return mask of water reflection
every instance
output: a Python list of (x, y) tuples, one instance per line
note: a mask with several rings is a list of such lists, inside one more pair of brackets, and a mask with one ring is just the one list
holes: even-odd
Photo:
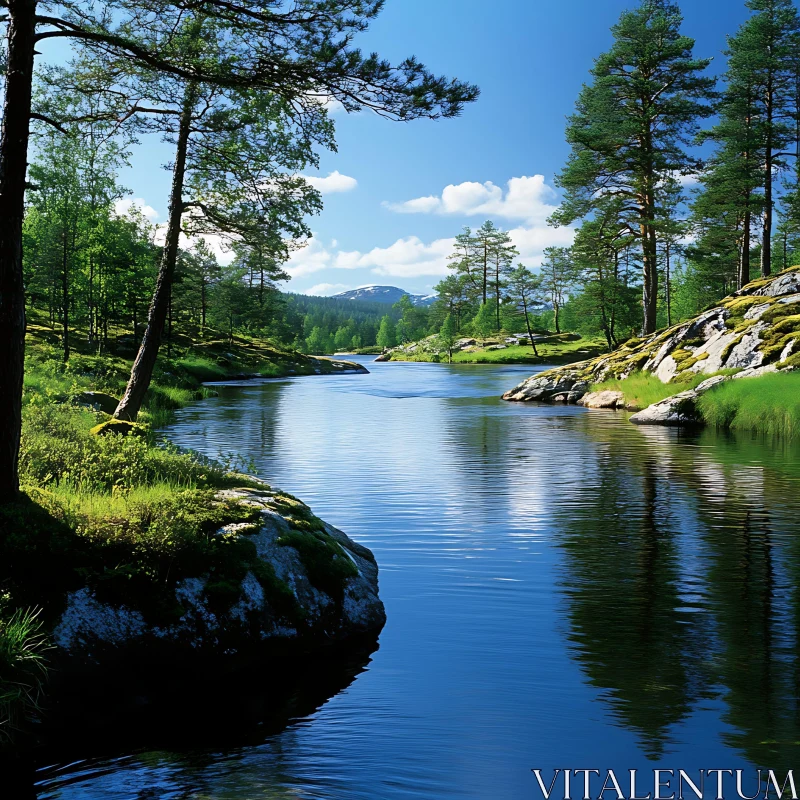
[[(161, 791), (174, 791), (177, 786), (192, 786), (201, 798), (207, 771), (234, 779), (243, 750), (259, 746), (320, 710), (332, 697), (344, 690), (367, 668), (378, 643), (368, 638), (346, 648), (336, 648), (300, 662), (276, 661), (209, 681), (208, 676), (196, 683), (187, 675), (180, 686), (165, 687), (161, 694), (144, 697), (132, 705), (108, 706), (108, 694), (94, 698), (90, 690), (65, 699), (49, 713), (47, 737), (37, 757), (40, 763), (49, 765), (39, 769), (36, 782), (44, 797), (56, 796), (70, 786), (100, 783), (96, 797), (105, 797), (104, 779), (123, 772), (148, 776), (148, 791), (136, 797), (161, 797)], [(281, 753), (291, 742), (291, 734), (278, 747), (271, 749), (276, 783), (264, 797), (293, 797), (281, 790)]]
[(797, 756), (800, 733), (798, 633), (798, 589), (800, 582), (796, 517), (787, 513), (786, 502), (797, 503), (796, 461), (776, 458), (769, 441), (705, 432), (699, 437), (662, 429), (625, 428), (587, 418), (584, 433), (598, 444), (594, 481), (581, 485), (568, 513), (559, 514), (563, 549), (568, 553), (563, 584), (575, 654), (592, 684), (606, 690), (602, 696), (616, 718), (637, 731), (647, 755), (657, 759), (671, 742), (674, 725), (687, 719), (701, 701), (718, 698), (725, 703), (723, 740), (754, 764), (789, 766)]
[(528, 799), (536, 793), (531, 767), (684, 768), (786, 766), (796, 757), (800, 733), (798, 635), (800, 464), (798, 447), (750, 437), (632, 427), (623, 414), (502, 402), (497, 398), (529, 368), (391, 364), (371, 366), (371, 375), (322, 377), (220, 389), (220, 397), (182, 411), (169, 437), (212, 456), (232, 452), (254, 461), (262, 477), (308, 501), (317, 513), (375, 551), (389, 620), (369, 669), (315, 711), (283, 715), (288, 728), (258, 731), (248, 744), (225, 749), (181, 739), (92, 768), (63, 766), (71, 753), (54, 755), (61, 783), (41, 789), (47, 798), (132, 798), (154, 786), (162, 800), (309, 798), (332, 800)]

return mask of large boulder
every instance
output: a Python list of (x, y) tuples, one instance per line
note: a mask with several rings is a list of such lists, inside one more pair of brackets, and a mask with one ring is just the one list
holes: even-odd
[(550, 370), (545, 373), (533, 376), (503, 395), (503, 399), (515, 401), (533, 401), (552, 402), (563, 397), (572, 396), (570, 402), (577, 402), (588, 389), (588, 383), (579, 380), (576, 374), (568, 370)]
[(258, 510), (258, 522), (227, 525), (215, 534), (224, 538), (232, 553), (255, 553), (243, 577), (235, 582), (224, 580), (213, 568), (182, 577), (172, 585), (168, 612), (154, 617), (149, 597), (121, 604), (107, 601), (97, 587), (85, 586), (70, 592), (52, 633), (61, 669), (97, 667), (115, 663), (135, 664), (157, 656), (161, 664), (188, 660), (198, 668), (207, 656), (212, 660), (298, 649), (306, 651), (366, 634), (377, 634), (386, 622), (384, 607), (378, 595), (378, 568), (373, 554), (339, 530), (317, 519), (301, 502), (273, 490), (263, 487), (220, 491), (218, 501), (236, 501)]
[(114, 413), (119, 403), (118, 399), (106, 393), (95, 391), (84, 391), (78, 397), (78, 401), (83, 404), (90, 406), (96, 410), (111, 415)]

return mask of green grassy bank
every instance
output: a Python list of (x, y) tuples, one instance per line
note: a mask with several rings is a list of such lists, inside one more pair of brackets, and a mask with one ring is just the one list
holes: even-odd
[[(793, 439), (800, 438), (800, 372), (770, 373), (758, 377), (727, 381), (702, 394), (697, 401), (697, 411), (702, 421), (712, 427), (750, 431)], [(609, 390), (622, 392), (626, 407), (632, 410), (639, 410), (688, 389), (693, 389), (711, 375), (686, 373), (677, 380), (665, 383), (651, 373), (637, 372), (622, 380), (611, 379), (592, 385), (591, 391)], [(733, 369), (714, 374), (733, 374)]]
[[(256, 339), (219, 337), (210, 332), (199, 341), (184, 335), (160, 358), (134, 435), (98, 435), (92, 431), (110, 417), (87, 403), (86, 391), (107, 393), (111, 406), (126, 384), (132, 361), (117, 353), (96, 355), (77, 334), (71, 358), (64, 364), (56, 335), (34, 321), (28, 333), (20, 463), (22, 493), (18, 502), (0, 507), (0, 749), (14, 742), (37, 711), (48, 672), (48, 644), (46, 633), (62, 611), (67, 593), (86, 585), (107, 602), (135, 605), (154, 623), (168, 623), (181, 613), (168, 587), (183, 576), (208, 570), (215, 576), (206, 589), (210, 598), (228, 603), (248, 571), (255, 574), (269, 600), (288, 615), (299, 613), (292, 593), (257, 556), (255, 546), (245, 538), (214, 535), (221, 527), (230, 523), (254, 523), (258, 515), (253, 508), (236, 502), (216, 500), (215, 493), (223, 487), (264, 486), (240, 472), (249, 466), (231, 460), (221, 464), (180, 450), (164, 441), (157, 428), (169, 421), (176, 409), (213, 393), (200, 382), (248, 374), (272, 376), (330, 373), (338, 369), (331, 360), (311, 358)], [(303, 504), (287, 495), (276, 495), (275, 501), (291, 523), (286, 542), (317, 570), (333, 543), (322, 540), (321, 525)], [(342, 576), (324, 575), (319, 580), (335, 581)]]

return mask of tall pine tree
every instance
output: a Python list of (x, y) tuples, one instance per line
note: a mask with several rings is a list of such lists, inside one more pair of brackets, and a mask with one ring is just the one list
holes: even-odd
[(660, 213), (660, 188), (667, 176), (690, 173), (698, 169), (698, 161), (685, 151), (696, 131), (698, 120), (712, 113), (707, 101), (714, 96), (714, 80), (702, 74), (710, 62), (693, 56), (694, 40), (681, 34), (682, 15), (677, 5), (667, 0), (643, 0), (637, 9), (624, 12), (612, 31), (615, 40), (610, 50), (598, 58), (591, 72), (593, 81), (582, 90), (565, 134), (573, 149), (568, 162), (556, 181), (565, 193), (564, 203), (552, 220), (560, 225), (591, 216), (605, 197), (622, 199), (621, 211), (633, 221), (631, 227), (641, 246), (643, 269), (643, 333), (650, 333), (656, 329), (658, 286), (657, 241)]

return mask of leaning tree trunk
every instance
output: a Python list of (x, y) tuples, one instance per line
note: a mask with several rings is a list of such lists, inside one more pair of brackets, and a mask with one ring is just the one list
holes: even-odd
[(35, 41), (36, 0), (9, 0), (7, 4), (9, 19), (7, 38), (7, 67), (0, 154), (0, 502), (8, 502), (17, 496), (19, 489), (18, 473), (25, 343), (25, 303), (22, 261), (22, 231), (26, 179)]
[(170, 304), (171, 292), (178, 252), (183, 208), (183, 190), (189, 134), (196, 92), (195, 87), (190, 85), (186, 90), (179, 126), (170, 199), (168, 224), (164, 249), (149, 313), (148, 324), (131, 371), (131, 375), (124, 394), (114, 414), (117, 419), (135, 421), (140, 410), (151, 381)]
[(530, 342), (532, 348), (535, 356), (538, 357), (538, 353), (532, 330), (530, 325), (529, 316), (526, 299), (523, 293), (522, 297), (523, 307), (526, 327)]

